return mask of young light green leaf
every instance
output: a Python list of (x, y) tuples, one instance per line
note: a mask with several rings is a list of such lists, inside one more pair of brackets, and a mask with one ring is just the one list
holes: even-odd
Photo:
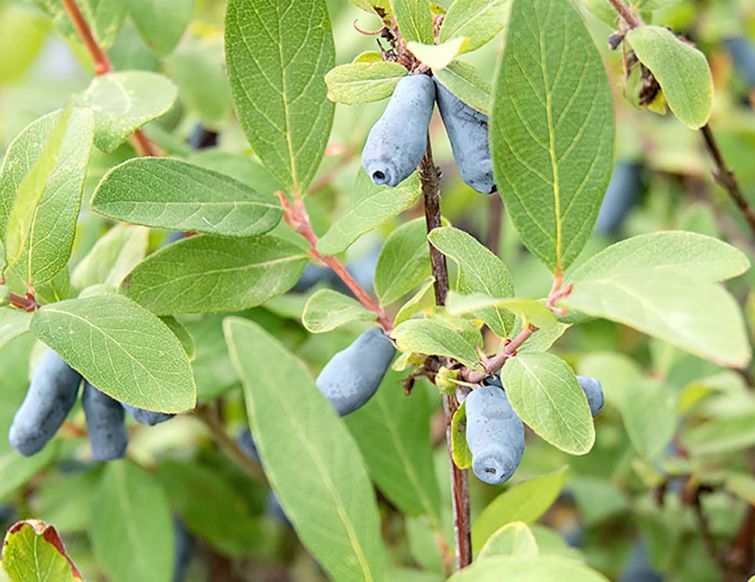
[(175, 159), (163, 158), (135, 158), (118, 165), (106, 174), (98, 186), (91, 203), (93, 209), (100, 214), (119, 220), (152, 227), (240, 237), (248, 237), (266, 233), (278, 224), (282, 216), (282, 209), (278, 201), (270, 194), (262, 194), (231, 178), (207, 169)]
[(450, 7), (440, 28), (440, 41), (444, 42), (455, 37), (467, 37), (469, 41), (463, 52), (470, 52), (478, 49), (494, 37), (506, 24), (512, 0), (455, 0)]
[(369, 321), (375, 319), (375, 314), (356, 300), (341, 293), (328, 289), (320, 289), (311, 295), (305, 306), (302, 316), (302, 323), (306, 329), (312, 333), (323, 333), (337, 328), (354, 321)]
[(141, 71), (113, 72), (95, 78), (77, 100), (78, 106), (90, 108), (94, 114), (95, 124), (95, 146), (108, 154), (124, 143), (131, 134), (142, 126), (166, 113), (173, 105), (177, 97), (177, 87), (163, 75)]
[(35, 312), (31, 326), (32, 332), (96, 387), (113, 398), (142, 408), (169, 413), (186, 411), (194, 407), (196, 398), (195, 387), (188, 358), (179, 340), (159, 318), (125, 297), (118, 295), (107, 295), (65, 301), (45, 306)]
[(374, 184), (367, 174), (360, 167), (352, 197), (344, 214), (338, 219), (318, 242), (316, 250), (326, 255), (335, 255), (345, 250), (360, 236), (399, 214), (414, 205), (421, 193), (418, 175), (414, 173), (400, 184), (394, 188)]
[(147, 255), (149, 230), (143, 227), (121, 224), (113, 227), (98, 241), (82, 261), (76, 266), (71, 277), (72, 284), (79, 289), (84, 289), (91, 286), (101, 284), (112, 286), (118, 286), (127, 273)]
[(536, 555), (532, 556), (512, 555), (510, 556), (494, 556), (481, 560), (462, 570), (450, 578), (448, 582), (499, 582), (501, 578), (501, 572), (506, 572), (506, 582), (530, 582), (534, 580), (557, 580), (567, 582), (609, 582), (606, 577), (577, 560), (557, 555)]
[(319, 165), (331, 130), (334, 106), (328, 99), (324, 75), (333, 68), (335, 57), (330, 21), (325, 0), (229, 0), (227, 7), (225, 31), (227, 65), (235, 107), (247, 139), (266, 166), (284, 186), (287, 192), (304, 193)]
[(451, 429), (452, 443), (452, 455), (454, 464), (461, 469), (467, 469), (472, 466), (473, 458), (466, 437), (466, 411), (465, 400), (459, 406), (453, 416)]
[(470, 107), (487, 115), (491, 113), (491, 100), (492, 88), (489, 82), (482, 78), (474, 66), (463, 61), (456, 60), (443, 69), (433, 73), (437, 78), (447, 89)]
[(390, 5), (399, 27), (400, 32), (407, 41), (413, 41), (423, 43), (429, 45), (434, 43), (434, 31), (432, 14), (427, 0), (390, 0)]
[(407, 397), (401, 384), (401, 376), (395, 372), (389, 371), (377, 392), (364, 407), (346, 417), (346, 424), (359, 445), (372, 479), (386, 496), (407, 515), (425, 514), (436, 522), (441, 520), (441, 498), (433, 463), (432, 450), (429, 439), (430, 417), (433, 411), (427, 392), (418, 387)]
[(595, 432), (589, 406), (584, 392), (579, 385), (572, 369), (561, 359), (551, 353), (523, 353), (509, 360), (501, 371), (501, 379), (505, 387), (509, 401), (520, 418), (525, 423), (542, 438), (558, 448), (572, 454), (580, 455), (589, 452), (595, 442)]
[(397, 312), (394, 318), (394, 326), (397, 326), (403, 322), (408, 320), (416, 314), (425, 297), (435, 283), (435, 278), (430, 276), (421, 284), (415, 294), (406, 301)]
[(510, 522), (519, 521), (529, 524), (540, 518), (557, 498), (563, 484), (566, 467), (557, 471), (529, 479), (512, 487), (494, 499), (481, 513), (473, 525), (472, 533), (473, 547), (476, 553), (481, 549), (489, 538), (502, 526)]
[(465, 37), (456, 37), (440, 44), (427, 44), (411, 41), (407, 43), (407, 47), (412, 54), (422, 63), (430, 67), (434, 73), (445, 68), (460, 54), (464, 52), (468, 44), (468, 39)]
[(522, 521), (515, 521), (505, 525), (495, 532), (487, 541), (478, 554), (477, 559), (479, 560), (493, 556), (505, 555), (528, 556), (533, 556), (539, 553), (538, 545), (532, 532), (528, 526)]
[(145, 41), (158, 52), (164, 54), (171, 52), (178, 43), (190, 22), (194, 4), (194, 0), (173, 0), (168, 3), (158, 0), (130, 0), (127, 4), (131, 17)]
[(124, 294), (159, 315), (171, 315), (183, 313), (202, 313), (240, 310), (259, 305), (271, 298), (286, 292), (298, 281), (309, 259), (308, 254), (297, 245), (271, 235), (241, 239), (200, 235), (187, 238), (163, 248), (140, 263), (124, 280), (121, 287)]
[(431, 269), (427, 239), (427, 231), (424, 219), (417, 219), (402, 225), (390, 234), (382, 247), (375, 271), (375, 291), (382, 305), (388, 305), (396, 301), (415, 288), (429, 276)]
[(4, 347), (7, 343), (19, 336), (29, 331), (32, 317), (31, 313), (12, 307), (0, 307), (0, 348)]
[(530, 299), (518, 298), (510, 298), (498, 299), (482, 294), (462, 294), (451, 290), (447, 300), (447, 308), (449, 313), (453, 315), (462, 315), (473, 313), (492, 308), (501, 308), (518, 315), (529, 323), (536, 326), (540, 330), (546, 330), (556, 325), (558, 321), (552, 311), (542, 302)]
[[(464, 231), (450, 227), (441, 227), (433, 230), (428, 236), (431, 243), (441, 252), (459, 265), (459, 276), (456, 288), (463, 293), (481, 293), (494, 298), (507, 298), (512, 296), (514, 291), (512, 279), (507, 266), (495, 255)], [(482, 320), (500, 337), (507, 337), (514, 323), (514, 315), (509, 311), (496, 307), (485, 307), (473, 313), (476, 317)]]
[[(110, 48), (114, 41), (126, 15), (126, 4), (119, 0), (78, 0), (78, 5), (98, 45), (105, 49)], [(55, 0), (29, 0), (34, 4), (40, 7), (54, 22), (58, 30), (71, 41), (77, 42), (81, 41), (62, 2)], [(40, 28), (39, 23), (36, 28)]]
[(65, 267), (70, 257), (79, 210), (82, 190), (90, 155), (93, 132), (92, 114), (85, 110), (75, 109), (69, 111), (52, 113), (32, 123), (10, 144), (0, 172), (0, 231), (4, 244), (9, 284), (41, 285), (52, 278)]
[(421, 319), (412, 319), (405, 321), (396, 327), (391, 334), (401, 351), (406, 352), (443, 356), (454, 358), (468, 367), (478, 369), (480, 366), (479, 361), (478, 348), (482, 346), (482, 338), (478, 329), (466, 320), (442, 314), (438, 314)]
[(82, 581), (83, 577), (68, 554), (58, 533), (54, 527), (41, 521), (32, 519), (18, 522), (9, 529), (3, 543), (3, 553), (2, 568), (9, 577), (11, 582), (26, 582), (32, 580), (53, 580), (57, 582), (65, 582)]
[(743, 367), (750, 361), (751, 353), (742, 315), (736, 302), (722, 287), (701, 277), (676, 268), (638, 268), (588, 279), (575, 284), (574, 292), (562, 302), (570, 309), (618, 322), (668, 342), (689, 352), (725, 366)]
[(408, 74), (406, 68), (399, 64), (392, 62), (379, 61), (377, 62), (355, 62), (338, 66), (329, 71), (325, 77), (328, 88), (328, 98), (332, 101), (349, 105), (354, 105), (378, 101), (390, 96), (399, 80)]
[(718, 282), (739, 276), (749, 269), (750, 263), (746, 255), (734, 247), (720, 240), (696, 233), (679, 231), (667, 231), (641, 235), (630, 238), (612, 245), (587, 260), (575, 269), (571, 275), (567, 277), (576, 283), (621, 274), (625, 272), (658, 268), (666, 272), (670, 269), (678, 270), (686, 274), (697, 276), (711, 282)]
[(577, 10), (569, 0), (513, 0), (504, 53), (498, 69), (490, 128), (491, 151), (496, 182), (523, 243), (554, 272), (561, 272), (573, 262), (591, 234), (613, 166), (614, 121), (611, 92), (600, 56)]
[(382, 11), (387, 17), (391, 17), (391, 10), (389, 0), (349, 0), (349, 2), (367, 12), (373, 14), (377, 14), (376, 8)]
[(130, 461), (108, 462), (98, 489), (92, 501), (92, 523), (90, 531), (95, 556), (110, 580), (117, 582), (139, 580), (145, 582), (164, 582), (171, 579), (174, 559), (174, 534), (169, 504), (160, 485), (154, 476)]
[[(319, 392), (302, 362), (257, 324), (237, 318), (227, 318), (223, 324), (232, 362), (243, 383), (250, 426), (268, 477), (300, 539), (335, 580), (381, 580), (385, 561), (374, 494), (359, 449), (330, 404)], [(280, 388), (284, 378), (285, 389)]]
[(711, 112), (713, 96), (713, 79), (705, 55), (687, 42), (677, 37), (669, 29), (659, 26), (647, 25), (630, 30), (626, 37), (640, 62), (649, 69), (660, 85), (669, 107), (679, 120), (692, 129), (698, 129), (707, 123)]

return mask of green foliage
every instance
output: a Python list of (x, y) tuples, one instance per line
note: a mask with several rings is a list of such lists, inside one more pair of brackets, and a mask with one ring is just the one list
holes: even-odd
[(3, 567), (12, 582), (20, 582), (34, 578), (39, 580), (46, 579), (53, 579), (61, 582), (66, 581), (83, 580), (82, 576), (66, 552), (63, 543), (54, 527), (35, 520), (31, 520), (18, 523), (10, 529), (3, 543)]
[(430, 275), (430, 269), (429, 256), (426, 239), (426, 226), (423, 219), (417, 219), (406, 223), (395, 230), (386, 240), (381, 251), (375, 271), (375, 287), (376, 293), (381, 302), (386, 305), (393, 303), (416, 287)]
[(128, 5), (129, 13), (141, 34), (150, 46), (160, 53), (170, 53), (181, 38), (191, 19), (194, 0), (174, 0), (169, 4), (156, 0), (129, 0)]
[(539, 549), (533, 533), (525, 523), (519, 521), (515, 521), (507, 524), (502, 527), (490, 537), (482, 548), (479, 553), (478, 559), (501, 555), (533, 556), (539, 554)]
[(321, 333), (330, 331), (351, 322), (360, 320), (367, 321), (374, 319), (374, 313), (365, 308), (356, 300), (340, 293), (327, 289), (321, 289), (312, 294), (306, 304), (301, 318), (303, 326), (312, 333)]
[(440, 41), (444, 42), (453, 38), (462, 37), (469, 39), (464, 51), (469, 52), (478, 49), (494, 37), (505, 25), (512, 0), (455, 0), (448, 10), (440, 30)]
[(436, 73), (438, 80), (465, 103), (474, 109), (486, 114), (490, 114), (492, 88), (489, 82), (482, 78), (473, 66), (463, 61), (455, 60), (446, 67)]
[(390, 6), (394, 14), (400, 30), (404, 38), (408, 41), (413, 41), (429, 45), (433, 44), (434, 36), (432, 16), (429, 5), (425, 0), (390, 0)]
[(577, 561), (557, 556), (494, 556), (479, 561), (451, 578), (451, 582), (493, 582), (500, 579), (500, 572), (506, 572), (508, 580), (519, 582), (526, 582), (533, 579), (547, 580), (556, 579), (572, 582), (604, 582), (608, 579)]
[(397, 63), (378, 61), (376, 62), (356, 62), (338, 66), (327, 73), (325, 80), (328, 86), (328, 98), (332, 101), (349, 105), (356, 105), (380, 100), (390, 96), (399, 80), (407, 74), (406, 69)]
[(401, 351), (413, 353), (439, 355), (453, 358), (471, 368), (478, 368), (478, 349), (481, 345), (481, 335), (478, 329), (468, 321), (440, 312), (434, 315), (421, 319), (410, 319), (397, 326), (391, 334)]

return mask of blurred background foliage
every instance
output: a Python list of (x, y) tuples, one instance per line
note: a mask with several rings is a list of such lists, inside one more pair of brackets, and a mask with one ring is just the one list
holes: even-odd
[[(531, 438), (513, 486), (489, 487), (472, 480), (472, 516), (524, 478), (552, 472), (568, 464), (561, 489), (541, 494), (542, 510), (528, 516), (541, 547), (580, 558), (615, 580), (652, 580), (649, 568), (667, 580), (708, 581), (722, 579), (721, 566), (755, 501), (755, 400), (752, 371), (729, 371), (610, 322), (599, 321), (573, 327), (554, 347), (580, 373), (602, 378), (608, 404), (596, 420), (597, 439), (594, 451), (583, 457), (568, 457), (538, 438)], [(186, 414), (154, 429), (131, 425), (130, 459), (156, 475), (176, 515), (176, 537), (194, 548), (186, 580), (319, 580), (323, 575), (279, 514), (268, 511), (269, 493), (214, 445), (202, 422)], [(700, 137), (671, 117), (639, 110), (626, 97), (621, 51), (609, 51), (606, 39), (614, 29), (610, 5), (602, 0), (583, 0), (585, 18), (604, 59), (614, 91), (617, 128), (617, 168), (596, 233), (582, 256), (590, 256), (617, 239), (658, 230), (683, 229), (723, 238), (755, 258), (753, 238), (724, 191), (715, 185)], [(185, 156), (244, 178), (242, 158), (251, 154), (233, 114), (223, 62), (223, 0), (197, 0), (176, 48), (151, 46), (125, 12), (97, 33), (117, 70), (161, 71), (178, 85), (180, 98), (174, 109), (145, 130), (170, 155)], [(751, 0), (670, 0), (662, 2), (645, 1), (646, 19), (692, 38), (708, 56), (717, 89), (711, 122), (751, 204), (755, 202), (755, 4)], [(72, 95), (85, 89), (92, 74), (89, 60), (53, 1), (0, 0), (0, 152), (31, 121), (66, 104)], [(86, 442), (77, 431), (85, 424), (78, 408), (58, 440), (38, 457), (4, 466), (10, 445), (0, 438), (0, 518), (6, 526), (18, 518), (33, 517), (55, 524), (87, 579), (104, 579), (91, 540), (93, 501), (104, 466), (91, 462)], [(407, 516), (395, 487), (380, 486), (383, 529), (395, 565), (427, 571), (406, 579), (437, 580), (444, 572), (443, 544), (452, 545), (447, 455), (435, 388), (418, 384), (428, 395), (422, 422), (429, 421), (440, 503), (435, 508), (443, 525), (417, 508)], [(358, 169), (359, 149), (385, 103), (338, 107), (329, 147), (308, 205), (319, 235), (344, 209)], [(239, 434), (246, 424), (239, 385), (228, 360), (218, 315), (183, 318), (198, 347), (194, 367), (201, 399), (216, 410), (233, 434)], [(317, 371), (335, 352), (349, 344), (361, 329), (357, 324), (323, 335), (308, 335), (298, 321), (308, 292), (289, 294), (244, 314), (264, 326)], [(497, 204), (460, 181), (439, 118), (430, 125), (436, 160), (443, 171), (443, 213), (448, 220), (482, 240), (490, 240)], [(0, 431), (4, 435), (27, 386), (29, 355), (36, 350), (27, 336), (0, 350)], [(543, 297), (552, 283), (547, 270), (525, 250), (504, 213), (498, 252), (513, 273), (518, 296)], [(380, 29), (379, 20), (341, 0), (329, 0), (339, 65), (376, 46), (375, 37), (357, 32)], [(421, 215), (419, 208), (363, 237), (345, 257), (360, 282), (370, 287), (376, 253), (386, 236), (403, 222)], [(83, 206), (73, 261), (82, 259), (111, 224)], [(85, 190), (85, 202), (105, 170), (136, 154), (128, 143), (109, 155), (95, 150)], [(755, 327), (755, 270), (727, 285), (747, 310), (751, 336)], [(501, 43), (499, 39), (467, 57), (488, 80), (493, 78)], [(357, 413), (346, 422), (365, 449), (384, 436)], [(187, 142), (199, 124), (219, 134), (217, 148), (194, 154)], [(151, 232), (152, 249), (161, 244), (167, 233)], [(642, 577), (631, 577), (630, 563), (646, 568)], [(400, 379), (393, 373), (386, 381), (397, 385)]]

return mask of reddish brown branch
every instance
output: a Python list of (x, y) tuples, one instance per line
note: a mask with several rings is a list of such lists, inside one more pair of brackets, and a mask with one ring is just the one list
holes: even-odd
[(498, 354), (484, 363), (484, 370), (480, 371), (465, 369), (462, 371), (461, 378), (467, 382), (475, 384), (481, 382), (490, 375), (494, 374), (500, 370), (508, 359), (516, 356), (518, 350), (521, 346), (538, 329), (530, 325), (525, 328), (513, 339), (506, 343), (503, 350)]
[(13, 306), (28, 312), (32, 312), (35, 311), (41, 307), (32, 293), (27, 293), (23, 296), (13, 292), (9, 292), (6, 298), (9, 303)]

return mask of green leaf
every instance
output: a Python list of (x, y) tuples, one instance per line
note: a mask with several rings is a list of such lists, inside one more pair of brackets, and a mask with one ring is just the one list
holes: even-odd
[(662, 88), (664, 97), (669, 107), (679, 120), (692, 129), (698, 129), (707, 123), (711, 112), (713, 95), (713, 85), (712, 76), (705, 55), (691, 45), (675, 36), (673, 32), (661, 26), (645, 25), (629, 31), (626, 37), (640, 62), (649, 69)]
[(74, 109), (49, 114), (27, 126), (8, 148), (0, 173), (0, 231), (4, 243), (9, 283), (13, 285), (40, 285), (50, 280), (65, 267), (71, 254), (83, 185), (90, 156), (93, 132), (92, 115), (87, 110)]
[(501, 371), (501, 379), (505, 387), (509, 401), (519, 417), (543, 439), (565, 452), (578, 455), (588, 453), (595, 442), (595, 432), (589, 406), (584, 392), (579, 385), (572, 369), (561, 359), (551, 353), (523, 353), (508, 361)]
[[(450, 227), (441, 227), (433, 230), (428, 236), (430, 241), (439, 251), (458, 264), (459, 268), (458, 282), (455, 288), (464, 293), (481, 293), (497, 299), (511, 297), (514, 291), (512, 279), (507, 266), (496, 256), (466, 232)], [(511, 312), (495, 307), (486, 307), (474, 312), (474, 316), (484, 321), (499, 337), (507, 337), (514, 323), (514, 317)]]
[(212, 469), (199, 464), (174, 461), (164, 461), (159, 466), (158, 477), (168, 495), (173, 506), (190, 531), (205, 540), (216, 549), (230, 556), (244, 556), (260, 545), (261, 532), (257, 523), (254, 519), (245, 500), (222, 475)]
[(382, 10), (387, 16), (391, 16), (391, 10), (389, 0), (349, 0), (350, 3), (371, 14), (377, 14), (375, 8)]
[(429, 433), (430, 429), (430, 417), (433, 411), (427, 391), (418, 386), (409, 396), (404, 393), (400, 375), (394, 371), (389, 371), (377, 392), (364, 407), (345, 417), (347, 426), (356, 440), (364, 457), (372, 479), (386, 496), (407, 515), (425, 514), (438, 523), (441, 518), (441, 498), (434, 467)]
[(453, 416), (451, 429), (452, 443), (452, 454), (454, 464), (461, 469), (467, 469), (472, 466), (473, 458), (466, 439), (466, 413), (465, 400), (459, 406)]
[(694, 427), (688, 428), (684, 431), (682, 439), (684, 446), (689, 448), (694, 455), (720, 455), (750, 448), (755, 445), (755, 413), (749, 413), (709, 419), (704, 423)]
[(433, 73), (437, 78), (447, 89), (470, 107), (487, 115), (491, 113), (491, 100), (492, 88), (489, 82), (482, 78), (474, 66), (463, 61), (455, 60), (445, 68)]
[(502, 526), (510, 522), (519, 521), (529, 524), (540, 518), (557, 498), (563, 484), (566, 467), (559, 470), (524, 481), (512, 487), (494, 499), (481, 513), (474, 522), (472, 530), (473, 547), (476, 553), (481, 549), (489, 538)]
[(429, 45), (434, 43), (434, 31), (432, 14), (427, 0), (390, 0), (390, 5), (399, 27), (401, 33), (406, 41), (414, 41)]
[(247, 139), (266, 166), (284, 186), (287, 192), (304, 193), (320, 164), (331, 128), (334, 106), (328, 99), (324, 76), (333, 67), (335, 59), (333, 38), (325, 0), (228, 0), (225, 28), (227, 66), (236, 110)]
[(210, 314), (195, 321), (188, 321), (186, 326), (194, 341), (196, 348), (196, 354), (192, 364), (199, 399), (210, 399), (221, 395), (233, 387), (238, 386), (238, 379), (230, 361), (222, 328), (223, 315)]
[(328, 289), (320, 289), (310, 296), (305, 306), (302, 316), (302, 323), (306, 329), (312, 333), (323, 333), (337, 328), (354, 321), (369, 321), (375, 319), (375, 314), (356, 300), (341, 293)]
[(749, 270), (750, 262), (746, 255), (734, 247), (720, 240), (696, 233), (680, 231), (667, 231), (641, 235), (630, 238), (612, 245), (587, 260), (575, 269), (568, 278), (575, 282), (592, 280), (632, 271), (658, 268), (665, 272), (669, 269), (676, 269), (685, 274), (694, 275), (711, 282), (718, 282), (739, 276)]
[(7, 306), (9, 307), (0, 307), (0, 348), (4, 347), (9, 342), (19, 336), (29, 331), (32, 318), (32, 314), (19, 309)]
[[(303, 364), (260, 326), (247, 320), (228, 318), (223, 324), (233, 364), (243, 383), (250, 426), (268, 477), (300, 539), (335, 580), (381, 580), (384, 568), (384, 558), (375, 499), (364, 462), (355, 443), (329, 403), (319, 392)], [(281, 389), (281, 378), (285, 378), (285, 389)]]
[(194, 407), (196, 398), (195, 387), (187, 355), (178, 339), (160, 319), (125, 297), (117, 295), (107, 295), (65, 301), (44, 306), (35, 313), (32, 322), (32, 332), (100, 390), (120, 401), (147, 409), (169, 413), (185, 411)]
[(0, 85), (8, 85), (23, 77), (35, 61), (46, 41), (49, 28), (44, 17), (29, 10), (22, 6), (4, 2), (0, 10), (0, 54), (6, 55), (0, 63)]
[(466, 295), (451, 291), (448, 296), (447, 305), (448, 312), (453, 315), (463, 315), (493, 308), (501, 308), (519, 316), (540, 329), (546, 330), (558, 324), (555, 315), (544, 303), (532, 299), (512, 298), (496, 299), (483, 294), (472, 294)]
[(575, 284), (574, 291), (563, 302), (567, 307), (589, 315), (603, 317), (631, 327), (702, 357), (725, 366), (742, 367), (749, 362), (751, 354), (742, 315), (734, 299), (720, 286), (709, 282), (703, 277), (689, 274), (676, 268), (639, 269), (589, 279)]
[(142, 582), (164, 582), (171, 579), (173, 568), (175, 542), (169, 504), (162, 489), (154, 476), (129, 461), (107, 462), (100, 485), (92, 501), (92, 522), (90, 533), (95, 555), (99, 564), (112, 582), (122, 582), (138, 580)]
[(496, 182), (513, 221), (525, 245), (554, 272), (561, 272), (573, 262), (591, 234), (613, 165), (614, 120), (611, 91), (600, 56), (578, 12), (569, 0), (513, 0), (504, 53), (498, 69), (490, 128), (491, 151)]
[(399, 80), (408, 74), (406, 68), (399, 64), (392, 62), (379, 61), (377, 62), (356, 62), (338, 66), (329, 71), (325, 77), (328, 88), (328, 98), (332, 101), (349, 105), (354, 105), (378, 101), (390, 96)]
[(4, 541), (2, 567), (12, 582), (25, 582), (33, 580), (52, 580), (59, 582), (83, 580), (83, 577), (68, 554), (58, 533), (54, 527), (38, 520), (32, 519), (18, 522), (9, 529)]
[(158, 52), (164, 54), (170, 53), (178, 43), (191, 20), (194, 3), (194, 0), (173, 0), (167, 4), (161, 0), (130, 0), (127, 4), (131, 17), (145, 41)]
[(264, 194), (273, 194), (282, 188), (281, 184), (260, 164), (247, 156), (211, 148), (193, 153), (188, 159), (191, 163), (228, 176)]
[(506, 582), (530, 582), (534, 580), (557, 580), (561, 582), (609, 582), (603, 575), (580, 562), (569, 558), (553, 555), (540, 555), (528, 556), (515, 555), (511, 556), (492, 556), (479, 561), (459, 572), (450, 578), (448, 582), (499, 582), (501, 578), (501, 572), (505, 572)]
[(417, 42), (411, 41), (407, 43), (408, 50), (422, 63), (433, 69), (433, 72), (439, 71), (445, 68), (460, 54), (464, 52), (469, 40), (464, 37), (457, 37), (440, 44), (424, 44)]
[(375, 271), (375, 291), (382, 305), (388, 305), (398, 300), (422, 283), (430, 274), (431, 268), (425, 220), (421, 218), (403, 224), (389, 235), (382, 247)]
[(135, 267), (122, 283), (122, 291), (129, 297), (159, 315), (240, 310), (259, 305), (271, 298), (286, 292), (298, 281), (309, 259), (308, 254), (297, 245), (271, 235), (244, 239), (228, 238), (201, 235), (187, 238), (163, 248)]
[(372, 230), (384, 222), (398, 215), (415, 204), (421, 193), (419, 179), (416, 172), (394, 188), (374, 184), (361, 167), (354, 188), (354, 192), (343, 215), (335, 221), (323, 237), (318, 240), (317, 249), (320, 253), (327, 255), (335, 255), (345, 250), (363, 234)]
[(538, 545), (532, 532), (526, 524), (520, 521), (515, 521), (505, 525), (495, 532), (488, 540), (480, 551), (477, 557), (478, 561), (492, 556), (510, 555), (519, 556), (533, 556), (539, 553)]
[(185, 327), (174, 316), (162, 316), (160, 318), (177, 338), (180, 342), (190, 361), (194, 359), (196, 352), (196, 347), (193, 338)]
[(403, 304), (394, 317), (394, 326), (397, 326), (401, 323), (408, 320), (416, 314), (429, 290), (434, 287), (435, 281), (434, 277), (430, 276), (422, 283), (416, 293)]
[[(575, 497), (581, 520), (585, 527), (591, 529), (608, 518), (628, 509), (628, 502), (624, 493), (612, 481), (594, 477), (581, 477), (570, 481), (570, 487)], [(673, 413), (668, 416), (672, 419), (672, 425), (675, 420)], [(659, 441), (665, 448), (666, 444), (660, 437)]]
[[(100, 47), (107, 49), (113, 44), (126, 15), (126, 5), (120, 0), (78, 0), (77, 4), (89, 27), (95, 40)], [(39, 6), (54, 22), (59, 31), (71, 41), (80, 43), (81, 41), (62, 2), (55, 0), (29, 0), (33, 4)]]
[(177, 89), (173, 83), (162, 75), (141, 71), (113, 72), (95, 78), (77, 100), (78, 106), (90, 108), (94, 112), (95, 126), (94, 144), (101, 150), (107, 153), (111, 152), (127, 140), (132, 133), (147, 123), (165, 114), (173, 105), (177, 97)]
[(146, 256), (148, 248), (149, 230), (144, 227), (120, 224), (113, 227), (101, 238), (97, 241), (92, 249), (73, 271), (71, 281), (76, 288), (81, 289), (100, 284), (112, 286), (118, 286), (125, 275)]
[(135, 158), (120, 164), (107, 173), (98, 186), (91, 204), (93, 209), (100, 214), (119, 220), (152, 227), (240, 237), (247, 237), (263, 234), (274, 228), (281, 221), (282, 209), (279, 202), (270, 194), (262, 194), (234, 179), (210, 170), (178, 160), (166, 158)]
[(464, 52), (471, 52), (481, 47), (494, 37), (506, 24), (512, 0), (455, 0), (450, 7), (440, 28), (440, 41), (444, 42), (455, 37), (465, 37), (469, 40)]
[(436, 315), (421, 319), (411, 319), (403, 322), (392, 331), (391, 335), (396, 342), (399, 349), (404, 352), (451, 357), (471, 368), (480, 369), (479, 358), (477, 348), (482, 346), (482, 338), (479, 330), (466, 320), (445, 315)]
[(640, 378), (632, 383), (628, 389), (623, 391), (621, 399), (621, 410), (623, 421), (631, 442), (637, 452), (647, 458), (652, 459), (662, 453), (671, 440), (675, 430), (677, 421), (676, 412), (676, 394), (666, 386), (652, 379)]

